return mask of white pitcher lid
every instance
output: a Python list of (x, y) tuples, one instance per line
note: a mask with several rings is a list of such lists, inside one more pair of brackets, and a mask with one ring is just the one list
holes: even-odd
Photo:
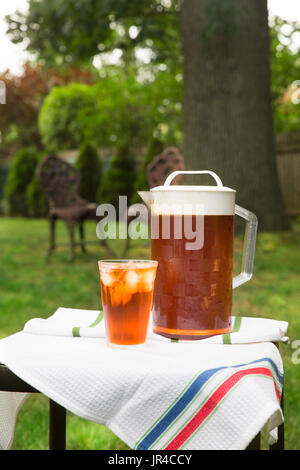
[[(211, 171), (207, 170), (197, 171), (175, 171), (170, 174), (166, 179), (164, 185), (157, 186), (150, 189), (150, 191), (200, 191), (221, 192), (236, 192), (235, 190), (228, 187), (223, 186), (223, 184), (221, 180), (217, 174)], [(215, 186), (191, 185), (171, 185), (172, 180), (179, 174), (210, 174), (214, 178), (217, 185)]]

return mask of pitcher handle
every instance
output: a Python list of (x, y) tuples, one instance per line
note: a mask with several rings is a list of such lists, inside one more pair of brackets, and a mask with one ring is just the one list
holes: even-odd
[(219, 176), (215, 173), (209, 170), (198, 170), (192, 171), (194, 170), (188, 171), (183, 170), (180, 170), (172, 172), (165, 180), (164, 186), (169, 186), (174, 178), (178, 175), (181, 174), (210, 174), (215, 180), (217, 184), (217, 186), (223, 186), (223, 184)]
[(254, 259), (255, 255), (256, 240), (257, 228), (258, 223), (256, 215), (249, 211), (235, 204), (235, 214), (241, 217), (247, 221), (245, 231), (244, 239), (242, 260), (241, 273), (233, 278), (233, 289), (237, 287), (250, 280), (252, 276), (253, 272)]

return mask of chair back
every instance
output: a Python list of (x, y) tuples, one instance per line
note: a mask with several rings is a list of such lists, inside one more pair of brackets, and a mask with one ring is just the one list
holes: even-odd
[[(167, 147), (161, 154), (157, 155), (147, 167), (147, 177), (148, 183), (150, 188), (157, 186), (163, 185), (168, 175), (174, 171), (181, 170), (185, 170), (184, 159), (177, 147)], [(181, 184), (185, 175), (179, 175), (174, 178), (171, 184)]]
[(48, 199), (49, 204), (51, 208), (66, 207), (80, 203), (80, 198), (78, 192), (80, 181), (80, 171), (67, 162), (59, 158), (54, 154), (48, 154), (39, 165), (37, 175), (38, 181), (42, 189), (45, 193)]

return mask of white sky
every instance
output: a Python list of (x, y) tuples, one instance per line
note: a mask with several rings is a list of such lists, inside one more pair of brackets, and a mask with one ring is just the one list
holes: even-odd
[(5, 16), (14, 12), (18, 9), (21, 10), (25, 10), (27, 7), (27, 0), (0, 0), (0, 72), (9, 69), (14, 73), (19, 73), (25, 60), (26, 56), (22, 46), (11, 43), (7, 35), (5, 34), (6, 28)]
[[(19, 73), (22, 69), (22, 65), (28, 56), (22, 46), (11, 43), (5, 33), (6, 27), (5, 16), (12, 13), (18, 9), (22, 10), (26, 10), (28, 4), (27, 0), (0, 0), (0, 72), (9, 69), (14, 73)], [(270, 13), (291, 21), (300, 21), (300, 0), (268, 0), (268, 5)], [(300, 39), (299, 41), (299, 47), (300, 45)]]

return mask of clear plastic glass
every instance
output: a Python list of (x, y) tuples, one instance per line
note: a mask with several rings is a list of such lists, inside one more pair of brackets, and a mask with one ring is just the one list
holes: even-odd
[(109, 346), (129, 346), (141, 344), (145, 342), (147, 333), (151, 310), (155, 277), (158, 263), (152, 260), (103, 260), (98, 262), (100, 274), (102, 302), (104, 314), (107, 341)]

